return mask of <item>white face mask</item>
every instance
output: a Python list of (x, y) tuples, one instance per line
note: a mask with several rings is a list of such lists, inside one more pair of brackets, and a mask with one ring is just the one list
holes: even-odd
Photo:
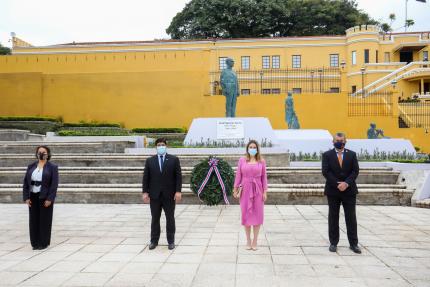
[(255, 156), (258, 152), (256, 148), (249, 148), (248, 151), (251, 156)]
[(166, 148), (168, 147), (164, 146), (157, 146), (157, 153), (158, 155), (162, 155), (166, 154)]

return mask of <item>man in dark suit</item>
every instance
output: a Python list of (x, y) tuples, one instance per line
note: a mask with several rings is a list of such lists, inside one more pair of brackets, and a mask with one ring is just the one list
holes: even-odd
[(342, 203), (344, 209), (348, 240), (352, 251), (356, 253), (361, 253), (358, 243), (356, 212), (356, 198), (358, 191), (356, 183), (356, 179), (359, 173), (359, 166), (357, 157), (355, 152), (345, 149), (346, 137), (344, 133), (337, 133), (333, 140), (334, 148), (324, 153), (322, 157), (322, 173), (326, 180), (325, 189), (324, 193), (327, 197), (329, 208), (328, 222), (329, 226), (329, 235), (330, 245), (329, 249), (332, 253), (337, 251), (337, 245), (339, 241), (339, 218), (340, 206)]
[(174, 218), (175, 203), (180, 202), (181, 198), (182, 179), (180, 162), (178, 157), (166, 153), (167, 143), (165, 138), (161, 138), (156, 140), (155, 144), (157, 149), (157, 154), (151, 157), (146, 160), (143, 178), (143, 199), (144, 203), (149, 203), (152, 217), (151, 228), (151, 241), (149, 247), (150, 250), (157, 248), (160, 235), (160, 219), (162, 210), (164, 210), (166, 221), (166, 230), (168, 245), (168, 249), (171, 250), (175, 248), (175, 216)]

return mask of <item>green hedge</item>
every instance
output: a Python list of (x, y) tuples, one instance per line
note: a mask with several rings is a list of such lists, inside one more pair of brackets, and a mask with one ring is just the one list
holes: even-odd
[(184, 128), (135, 128), (131, 130), (134, 133), (154, 133), (158, 134), (165, 133), (185, 133), (188, 131)]
[(0, 121), (10, 122), (11, 121), (42, 121), (57, 122), (61, 122), (62, 120), (61, 118), (43, 117), (39, 117), (35, 116), (31, 117), (23, 116), (0, 116)]
[(65, 123), (64, 122), (63, 127), (112, 127), (121, 128), (121, 124), (114, 123), (92, 122), (81, 122), (79, 123)]
[(128, 131), (124, 130), (112, 130), (104, 129), (102, 130), (60, 130), (56, 133), (60, 136), (125, 136), (129, 135)]

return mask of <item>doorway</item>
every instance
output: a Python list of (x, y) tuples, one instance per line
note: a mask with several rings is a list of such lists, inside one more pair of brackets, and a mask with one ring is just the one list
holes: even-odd
[(404, 62), (409, 63), (413, 61), (413, 52), (411, 51), (401, 51), (400, 54), (400, 62)]

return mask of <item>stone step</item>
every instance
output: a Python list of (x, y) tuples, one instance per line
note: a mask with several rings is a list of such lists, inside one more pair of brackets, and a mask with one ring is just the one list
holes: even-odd
[[(117, 154), (105, 153), (89, 153), (85, 154), (79, 153), (53, 153), (52, 161), (56, 163), (60, 166), (93, 167), (123, 166), (130, 167), (140, 167), (144, 166), (145, 161), (150, 155)], [(0, 166), (4, 167), (15, 166), (26, 166), (35, 159), (33, 153), (21, 154), (14, 154), (12, 151), (8, 154), (4, 154), (0, 155)], [(283, 154), (266, 154), (264, 157), (268, 166), (289, 166), (289, 155), (285, 153)], [(192, 167), (199, 163), (203, 160), (208, 158), (208, 155), (179, 155), (179, 158), (183, 167)], [(219, 157), (225, 160), (232, 166), (236, 166), (239, 159), (242, 155), (236, 154), (238, 155), (219, 155)]]
[[(88, 169), (60, 169), (60, 183), (80, 183), (93, 184), (114, 183), (118, 184), (135, 183), (141, 183), (143, 174), (143, 168), (131, 168), (113, 169), (111, 168), (97, 169), (92, 168)], [(323, 183), (326, 182), (319, 169), (306, 169), (302, 170), (294, 169), (274, 170), (270, 169), (267, 171), (269, 183), (294, 183), (298, 184), (317, 183)], [(399, 176), (399, 172), (382, 170), (363, 169), (357, 179), (357, 183), (362, 184), (396, 184)], [(24, 169), (18, 170), (0, 170), (0, 183), (21, 183), (24, 175)], [(183, 183), (190, 183), (191, 169), (185, 169), (182, 171), (183, 179)]]
[(135, 146), (135, 142), (131, 141), (114, 141), (92, 142), (54, 142), (36, 141), (14, 142), (1, 141), (0, 144), (0, 154), (2, 158), (3, 155), (18, 154), (23, 154), (32, 158), (36, 147), (40, 145), (46, 145), (50, 148), (53, 155), (64, 153), (74, 154), (75, 153), (79, 154), (94, 153), (124, 153), (126, 148), (131, 148)]
[[(88, 188), (95, 189), (99, 188), (122, 189), (132, 189), (141, 190), (142, 188), (142, 183), (128, 184), (94, 184), (72, 183), (60, 183), (58, 188)], [(325, 184), (275, 184), (269, 183), (268, 186), (271, 189), (281, 189), (290, 188), (301, 189), (324, 188)], [(408, 187), (406, 185), (396, 184), (358, 184), (358, 189), (370, 189), (374, 188), (379, 189), (405, 189)], [(22, 183), (1, 183), (0, 188), (22, 188)], [(190, 188), (190, 184), (184, 184), (181, 186), (185, 189)]]
[[(58, 193), (56, 202), (65, 203), (94, 203), (113, 204), (136, 203), (141, 202), (141, 189), (137, 187), (114, 188), (110, 187), (66, 187), (60, 186)], [(323, 188), (309, 188), (305, 189), (299, 188), (271, 188), (267, 191), (269, 192), (267, 204), (326, 204), (326, 200)], [(357, 200), (357, 204), (370, 205), (410, 205), (413, 190), (392, 188), (361, 188)], [(18, 203), (22, 202), (22, 188), (16, 187), (0, 187), (0, 203)], [(188, 187), (183, 190), (183, 203), (190, 204), (200, 204), (199, 199)], [(238, 200), (229, 197), (229, 201), (233, 204), (237, 204)]]
[(430, 208), (430, 198), (427, 199), (419, 200), (416, 201), (415, 206), (421, 208)]

